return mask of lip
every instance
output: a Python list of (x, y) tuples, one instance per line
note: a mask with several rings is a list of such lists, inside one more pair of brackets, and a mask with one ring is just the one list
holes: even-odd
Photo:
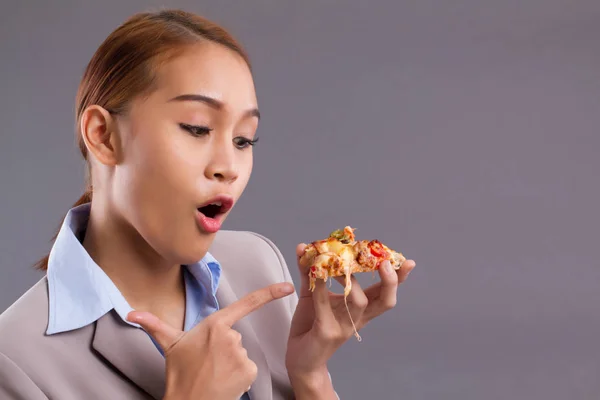
[[(218, 195), (197, 207), (196, 216), (197, 221), (201, 230), (207, 233), (215, 233), (219, 231), (225, 214), (233, 207), (234, 201), (232, 197), (227, 195)], [(201, 208), (216, 202), (221, 202), (221, 207), (218, 213), (212, 218), (205, 215), (200, 211)]]
[(198, 211), (201, 208), (206, 206), (210, 204), (220, 202), (222, 205), (219, 214), (223, 214), (229, 211), (233, 207), (234, 203), (233, 197), (226, 195), (222, 194), (224, 195), (218, 195), (202, 204), (197, 207)]

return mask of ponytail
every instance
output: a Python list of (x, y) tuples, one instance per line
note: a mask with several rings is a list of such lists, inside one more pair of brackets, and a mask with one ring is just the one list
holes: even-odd
[(72, 205), (71, 209), (72, 208), (88, 203), (90, 203), (92, 199), (92, 189), (90, 188), (85, 191), (85, 193)]
[[(88, 152), (80, 127), (85, 110), (92, 105), (97, 105), (114, 114), (126, 112), (132, 100), (153, 90), (156, 81), (157, 71), (164, 59), (170, 57), (174, 51), (184, 48), (194, 43), (207, 41), (224, 46), (241, 56), (250, 70), (250, 62), (244, 48), (224, 28), (209, 20), (195, 14), (179, 10), (165, 9), (155, 12), (139, 13), (131, 17), (111, 33), (98, 48), (87, 65), (79, 85), (75, 102), (75, 121), (77, 144), (84, 160), (88, 161)], [(78, 206), (92, 201), (92, 193), (91, 186), (72, 207)], [(49, 255), (35, 263), (35, 269), (47, 271)], [(88, 183), (91, 183), (90, 163), (88, 162)], [(59, 235), (57, 231), (52, 241)]]
[[(71, 208), (77, 207), (86, 203), (90, 203), (92, 199), (92, 191), (91, 187), (86, 190), (84, 194), (73, 204)], [(48, 267), (49, 255), (48, 254), (34, 264), (34, 268), (42, 271), (46, 271)], [(51, 241), (51, 243), (55, 241), (60, 231), (61, 226), (59, 226)]]

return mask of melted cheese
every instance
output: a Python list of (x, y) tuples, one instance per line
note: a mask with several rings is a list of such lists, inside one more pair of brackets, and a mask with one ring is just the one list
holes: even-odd
[[(347, 304), (347, 296), (351, 293), (352, 284), (351, 277), (353, 273), (375, 271), (383, 260), (389, 260), (394, 269), (398, 269), (405, 260), (403, 255), (390, 249), (377, 241), (356, 241), (353, 233), (354, 229), (348, 226), (343, 231), (350, 243), (345, 243), (331, 236), (324, 240), (315, 241), (308, 245), (300, 259), (302, 264), (310, 266), (309, 273), (310, 290), (314, 292), (316, 279), (321, 279), (325, 281), (330, 277), (345, 276), (344, 298), (345, 304), (357, 338), (360, 342), (361, 338), (358, 333)], [(376, 246), (383, 251), (381, 257), (377, 257), (371, 250), (371, 246)]]

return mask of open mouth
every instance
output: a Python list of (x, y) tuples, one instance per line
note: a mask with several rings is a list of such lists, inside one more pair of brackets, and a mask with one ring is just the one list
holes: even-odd
[(208, 218), (214, 219), (225, 213), (231, 209), (233, 205), (233, 200), (226, 196), (220, 196), (214, 199), (202, 206), (198, 207), (198, 211)]
[(220, 214), (222, 214), (222, 205), (216, 204), (211, 204), (197, 209), (202, 213), (202, 214), (210, 218), (214, 218), (218, 216)]

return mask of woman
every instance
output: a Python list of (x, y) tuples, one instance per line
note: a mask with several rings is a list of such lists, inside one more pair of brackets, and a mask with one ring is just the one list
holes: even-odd
[[(96, 51), (85, 72), (76, 98), (77, 135), (80, 149), (89, 166), (90, 188), (67, 214), (49, 256), (38, 264), (48, 274), (0, 316), (0, 397), (12, 399), (254, 399), (337, 399), (327, 367), (327, 360), (354, 332), (341, 296), (331, 294), (321, 281), (314, 292), (309, 291), (305, 266), (299, 266), (303, 282), (297, 296), (282, 255), (269, 239), (250, 232), (219, 232), (219, 228), (248, 183), (252, 167), (252, 148), (259, 139), (255, 136), (260, 116), (248, 58), (238, 43), (220, 27), (196, 15), (180, 11), (169, 10), (135, 15), (112, 33)], [(381, 268), (381, 283), (363, 291), (355, 280), (347, 303), (358, 328), (395, 305), (397, 285), (404, 280), (415, 264), (407, 260), (397, 273), (386, 264)]]

